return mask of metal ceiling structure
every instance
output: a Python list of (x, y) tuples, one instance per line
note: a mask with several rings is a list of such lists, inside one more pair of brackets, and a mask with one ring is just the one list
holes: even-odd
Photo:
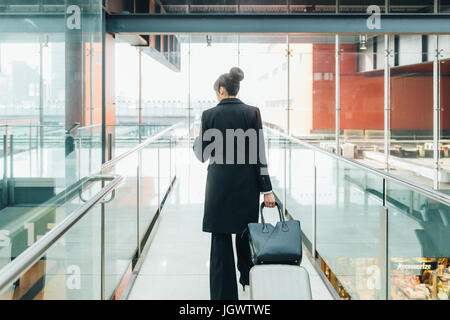
[(299, 15), (291, 14), (166, 14), (108, 14), (106, 21), (106, 32), (113, 33), (154, 34), (171, 33), (275, 33), (282, 34), (287, 33), (310, 34), (450, 34), (450, 14), (380, 14), (380, 28), (369, 29), (368, 24), (369, 15), (365, 14), (303, 14)]

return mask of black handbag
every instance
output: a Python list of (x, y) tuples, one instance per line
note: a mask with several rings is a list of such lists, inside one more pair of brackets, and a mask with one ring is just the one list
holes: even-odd
[(260, 264), (291, 264), (300, 265), (302, 257), (302, 242), (300, 221), (296, 220), (285, 220), (279, 204), (276, 203), (281, 221), (274, 226), (265, 222), (263, 214), (264, 202), (260, 205), (261, 223), (249, 223), (248, 226), (250, 247), (252, 260), (255, 265)]

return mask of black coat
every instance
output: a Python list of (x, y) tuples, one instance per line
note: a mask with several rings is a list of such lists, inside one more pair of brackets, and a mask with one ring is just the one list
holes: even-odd
[[(222, 100), (217, 106), (204, 111), (202, 115), (200, 136), (194, 141), (194, 151), (198, 159), (203, 162), (210, 160), (207, 177), (204, 208), (203, 231), (215, 233), (238, 234), (242, 233), (249, 223), (258, 221), (258, 216), (260, 193), (273, 190), (268, 173), (264, 147), (264, 137), (262, 133), (262, 122), (259, 109), (245, 104), (237, 98), (228, 98)], [(257, 142), (257, 159), (251, 157), (249, 144), (250, 138), (245, 138), (245, 161), (238, 162), (237, 141), (234, 137), (234, 161), (227, 162), (227, 150), (226, 146), (232, 139), (227, 139), (226, 129), (241, 129), (245, 132), (249, 129), (255, 129)], [(219, 150), (212, 148), (215, 138), (206, 138), (204, 134), (209, 129), (216, 129), (215, 132), (221, 132), (223, 139), (223, 148)], [(214, 149), (210, 156), (208, 153), (210, 149)]]

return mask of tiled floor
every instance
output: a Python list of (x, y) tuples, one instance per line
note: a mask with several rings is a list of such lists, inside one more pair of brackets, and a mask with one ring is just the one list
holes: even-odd
[[(133, 300), (140, 299), (191, 299), (196, 300), (209, 299), (209, 262), (210, 234), (201, 231), (202, 222), (204, 189), (206, 175), (206, 166), (193, 161), (191, 166), (186, 165), (177, 169), (177, 181), (162, 212), (158, 229), (141, 269), (128, 298)], [(313, 299), (332, 299), (331, 295), (306, 256), (305, 255), (302, 264), (310, 273)], [(239, 291), (240, 299), (249, 299), (249, 293), (247, 289), (245, 294), (240, 286)]]

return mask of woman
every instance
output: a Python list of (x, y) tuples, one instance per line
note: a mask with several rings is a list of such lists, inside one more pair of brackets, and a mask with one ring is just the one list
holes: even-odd
[(275, 207), (275, 201), (270, 180), (267, 169), (264, 147), (264, 138), (262, 132), (262, 122), (259, 109), (245, 104), (236, 97), (240, 88), (240, 82), (244, 77), (243, 71), (239, 68), (235, 67), (228, 72), (220, 76), (214, 84), (214, 88), (219, 102), (217, 106), (202, 112), (201, 131), (194, 144), (194, 151), (198, 159), (203, 162), (209, 159), (204, 208), (203, 231), (212, 233), (211, 238), (210, 267), (210, 292), (212, 300), (238, 300), (238, 294), (231, 234), (235, 234), (237, 258), (237, 266), (240, 273), (239, 283), (244, 286), (249, 284), (249, 271), (253, 265), (251, 259), (247, 233), (245, 230), (249, 222), (258, 222), (258, 213), (260, 193), (264, 193), (264, 200), (266, 207)]

